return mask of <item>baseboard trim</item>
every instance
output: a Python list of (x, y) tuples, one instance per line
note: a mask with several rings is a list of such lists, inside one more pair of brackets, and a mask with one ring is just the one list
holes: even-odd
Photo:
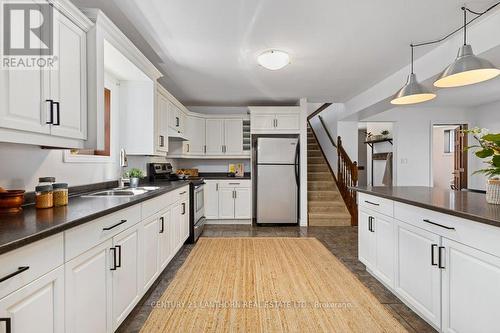
[(210, 225), (208, 224), (221, 225), (250, 225), (252, 224), (252, 220), (250, 219), (232, 219), (224, 220), (215, 219), (213, 220), (206, 220), (206, 223), (204, 224)]

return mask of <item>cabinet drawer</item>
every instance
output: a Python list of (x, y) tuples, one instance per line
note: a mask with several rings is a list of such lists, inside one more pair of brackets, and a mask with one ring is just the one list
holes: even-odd
[[(30, 244), (18, 249), (6, 253), (0, 256), (0, 279), (13, 275), (0, 283), (0, 298), (1, 298), (14, 291), (33, 281), (37, 278), (56, 268), (64, 263), (64, 245), (62, 232), (50, 237)], [(17, 271), (18, 274), (14, 275)]]
[(65, 242), (65, 261), (68, 261), (91, 248), (112, 237), (122, 231), (138, 223), (141, 219), (141, 205), (136, 205), (116, 212), (74, 228), (68, 230), (64, 232)]
[(189, 185), (187, 185), (170, 193), (172, 196), (171, 201), (172, 205), (174, 203), (182, 200), (183, 201), (188, 199), (189, 197)]
[(172, 197), (169, 192), (160, 196), (146, 201), (142, 203), (142, 219), (145, 219), (164, 209), (172, 204)]
[(500, 228), (487, 225), (479, 222), (473, 221), (423, 208), (418, 207), (398, 202), (395, 202), (394, 209), (394, 215), (396, 219), (455, 241), (465, 244), (483, 251), (500, 257), (500, 242), (497, 241), (500, 239)]
[(219, 187), (222, 188), (250, 188), (251, 186), (251, 180), (245, 179), (246, 180), (241, 180), (235, 179), (233, 180), (220, 180), (219, 183)]
[(394, 202), (391, 200), (383, 198), (362, 193), (358, 193), (358, 203), (360, 207), (365, 207), (370, 209), (376, 212), (392, 217), (394, 214)]

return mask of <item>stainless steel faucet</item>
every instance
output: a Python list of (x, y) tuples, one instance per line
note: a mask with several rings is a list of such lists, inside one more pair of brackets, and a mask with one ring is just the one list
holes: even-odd
[(121, 175), (119, 181), (119, 187), (122, 188), (128, 183), (130, 183), (130, 181), (129, 179), (124, 177), (124, 168), (128, 166), (128, 163), (126, 151), (122, 148), (121, 150), (120, 148), (120, 159)]

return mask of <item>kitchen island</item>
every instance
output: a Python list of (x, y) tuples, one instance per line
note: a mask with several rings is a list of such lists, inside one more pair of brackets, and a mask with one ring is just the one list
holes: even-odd
[(358, 235), (359, 260), (365, 264), (368, 271), (425, 320), (438, 330), (445, 332), (493, 332), (498, 330), (500, 319), (497, 314), (500, 306), (500, 207), (486, 203), (485, 195), (480, 193), (451, 191), (425, 187), (358, 187)]

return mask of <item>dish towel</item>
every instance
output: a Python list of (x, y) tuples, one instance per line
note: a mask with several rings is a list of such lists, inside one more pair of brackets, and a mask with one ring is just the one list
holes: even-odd
[(393, 157), (392, 159), (393, 154), (391, 152), (387, 154), (385, 171), (384, 174), (383, 178), (382, 183), (387, 186), (392, 186), (392, 164)]

